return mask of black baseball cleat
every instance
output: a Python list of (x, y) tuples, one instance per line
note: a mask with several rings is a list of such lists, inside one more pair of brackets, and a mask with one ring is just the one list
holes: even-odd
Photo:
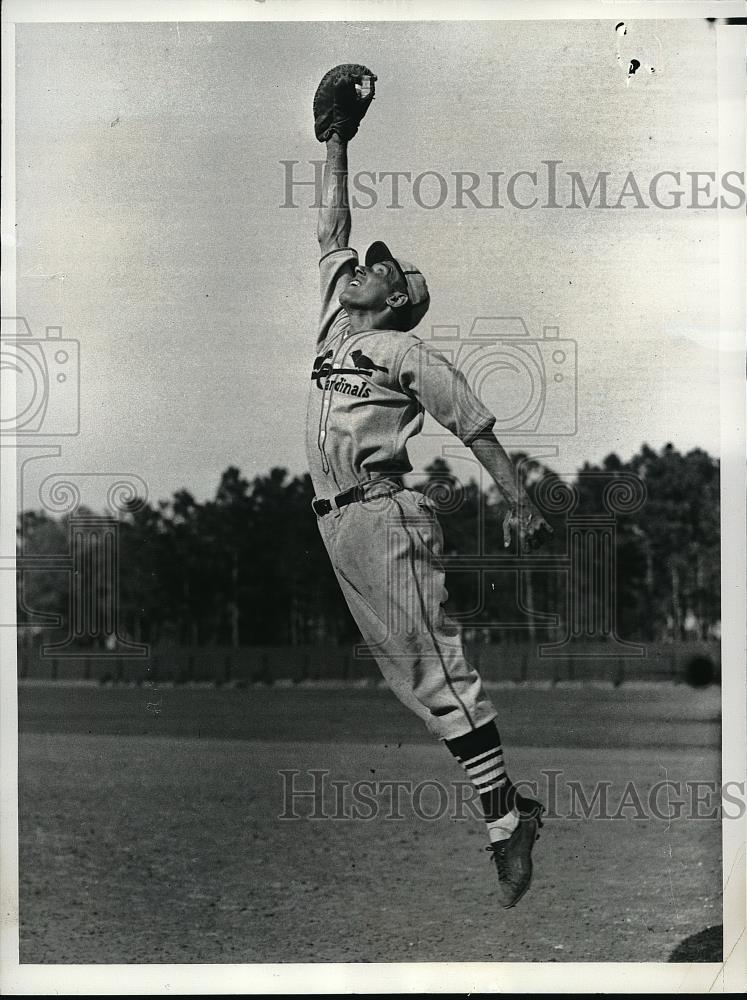
[(516, 793), (515, 806), (520, 816), (517, 827), (509, 838), (493, 843), (486, 848), (492, 855), (498, 873), (499, 893), (504, 908), (514, 907), (529, 888), (532, 875), (532, 860), (531, 855), (534, 843), (539, 837), (538, 829), (543, 826), (542, 814), (545, 810), (542, 804)]

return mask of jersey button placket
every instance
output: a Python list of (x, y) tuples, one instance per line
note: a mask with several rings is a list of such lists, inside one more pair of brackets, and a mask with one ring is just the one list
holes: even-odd
[(323, 397), (321, 410), (320, 429), (318, 440), (318, 444), (322, 459), (322, 468), (325, 474), (329, 473), (330, 467), (327, 457), (325, 448), (325, 444), (327, 433), (326, 427), (330, 408), (334, 382), (334, 372), (341, 350), (344, 357), (347, 350), (349, 337), (343, 336), (333, 356), (331, 366), (332, 372), (332, 376), (329, 380), (330, 388), (323, 388)]
[(318, 440), (322, 461), (322, 468), (325, 473), (329, 473), (329, 465), (326, 454), (325, 443), (327, 434), (326, 427), (326, 422), (329, 410), (328, 400), (323, 401), (320, 425), (321, 425)]
[[(331, 470), (326, 455), (325, 444), (327, 433), (326, 426), (328, 418), (331, 401), (331, 395), (332, 389), (323, 388), (323, 397), (321, 410), (320, 431), (318, 440), (322, 461), (322, 467), (325, 474)], [(333, 365), (335, 360), (333, 357)]]

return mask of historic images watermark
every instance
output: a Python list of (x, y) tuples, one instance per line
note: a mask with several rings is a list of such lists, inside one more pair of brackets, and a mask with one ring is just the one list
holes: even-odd
[[(449, 411), (458, 427), (477, 426), (487, 411), (495, 416), (493, 430), (506, 449), (518, 449), (521, 456), (515, 467), (517, 496), (531, 481), (534, 502), (543, 516), (554, 519), (555, 546), (534, 551), (522, 551), (519, 538), (512, 539), (512, 549), (495, 550), (493, 525), (504, 513), (485, 492), (469, 498), (459, 478), (447, 475), (429, 480), (415, 525), (427, 536), (440, 534), (433, 514), (454, 514), (466, 501), (476, 505), (476, 532), (470, 552), (442, 554), (443, 569), (474, 577), (478, 604), (459, 619), (464, 627), (507, 627), (507, 622), (494, 619), (489, 582), (497, 574), (513, 574), (516, 586), (516, 608), (509, 627), (527, 632), (534, 639), (538, 629), (552, 629), (554, 633), (536, 646), (539, 658), (595, 659), (646, 658), (645, 646), (624, 640), (618, 624), (617, 521), (642, 509), (648, 496), (644, 481), (628, 470), (599, 470), (565, 473), (543, 466), (543, 457), (557, 455), (557, 444), (578, 433), (579, 350), (575, 339), (562, 335), (559, 326), (545, 326), (533, 333), (523, 316), (477, 316), (462, 324), (432, 326), (424, 338), (432, 349), (418, 355), (411, 378), (426, 383), (428, 365), (443, 366), (444, 358), (455, 369), (454, 377), (447, 384)], [(380, 649), (389, 658), (403, 657), (408, 645), (392, 638), (426, 633), (429, 627), (421, 610), (439, 602), (439, 580), (414, 583), (395, 557), (389, 563), (386, 591), (388, 603), (378, 646), (356, 649), (356, 655), (368, 656)], [(402, 525), (387, 497), (367, 499), (370, 508), (389, 515), (380, 543), (396, 552), (402, 545)], [(535, 607), (530, 588), (543, 574), (557, 581), (555, 606), (541, 610)], [(434, 423), (422, 432), (425, 437), (453, 440)], [(468, 453), (461, 460), (474, 462), (475, 482), (480, 480), (480, 463)], [(453, 643), (460, 644), (459, 630), (453, 630)]]
[[(429, 211), (443, 209), (466, 210), (536, 209), (609, 210), (742, 209), (747, 201), (744, 173), (737, 170), (713, 171), (676, 168), (662, 169), (648, 176), (637, 176), (632, 170), (621, 176), (605, 169), (586, 173), (563, 169), (561, 159), (546, 159), (529, 169), (455, 170), (431, 168), (417, 172), (410, 170), (361, 170), (350, 174), (350, 206), (359, 211), (381, 206), (395, 210), (414, 208)], [(283, 209), (323, 207), (323, 182), (324, 160), (291, 160), (280, 160), (282, 200), (278, 206)]]
[[(0, 553), (0, 570), (18, 574), (18, 621), (0, 622), (0, 626), (17, 628), (28, 642), (36, 633), (66, 627), (68, 633), (57, 642), (44, 642), (35, 653), (42, 659), (143, 658), (149, 656), (149, 647), (126, 636), (121, 623), (120, 562), (120, 528), (123, 520), (142, 509), (148, 497), (147, 483), (134, 473), (67, 471), (47, 475), (39, 486), (37, 498), (43, 517), (59, 518), (67, 535), (67, 552), (30, 551), (22, 530), (15, 552)], [(64, 440), (81, 434), (80, 377), (80, 342), (64, 334), (61, 326), (47, 326), (43, 335), (35, 335), (24, 316), (2, 316), (0, 328), (0, 375), (2, 383), (0, 418), (0, 447), (16, 450), (19, 496), (26, 501), (26, 467), (43, 459), (59, 459)], [(68, 585), (67, 614), (41, 612), (27, 604), (25, 585), (31, 574), (67, 573)], [(106, 513), (97, 514), (85, 505), (86, 491), (97, 493), (106, 492)]]
[[(371, 821), (375, 820), (404, 821), (408, 816), (424, 821), (479, 819), (483, 816), (477, 791), (470, 781), (453, 781), (371, 778), (354, 781), (334, 777), (329, 769), (279, 769), (279, 820)], [(655, 821), (740, 819), (747, 809), (744, 782), (728, 781), (720, 785), (716, 781), (695, 779), (677, 780), (663, 779), (644, 786), (631, 780), (623, 784), (609, 780), (599, 780), (590, 785), (566, 776), (562, 770), (543, 769), (538, 780), (517, 782), (516, 786), (521, 793), (545, 803), (547, 819), (617, 821), (622, 820)]]

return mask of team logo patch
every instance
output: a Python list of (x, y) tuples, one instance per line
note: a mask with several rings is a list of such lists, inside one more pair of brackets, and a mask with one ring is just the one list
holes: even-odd
[(378, 365), (369, 358), (360, 350), (356, 350), (351, 353), (351, 357), (357, 369), (364, 372), (369, 375), (375, 370), (383, 373), (388, 374), (389, 370), (387, 367)]
[(346, 381), (342, 376), (349, 375), (362, 375), (371, 376), (375, 370), (388, 375), (389, 368), (377, 364), (360, 350), (356, 350), (351, 353), (351, 359), (356, 367), (350, 368), (335, 368), (330, 361), (334, 354), (334, 350), (328, 350), (325, 354), (317, 356), (313, 365), (311, 377), (320, 389), (333, 389), (365, 398), (370, 395), (370, 388), (363, 384), (356, 386)]

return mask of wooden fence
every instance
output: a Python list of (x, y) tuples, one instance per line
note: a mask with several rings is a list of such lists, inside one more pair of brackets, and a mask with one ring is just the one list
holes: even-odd
[[(109, 653), (78, 655), (55, 655), (55, 651), (21, 645), (18, 652), (18, 675), (21, 680), (84, 680), (119, 683), (179, 683), (204, 682), (237, 684), (318, 681), (357, 682), (381, 679), (376, 661), (362, 649), (312, 646), (200, 647), (163, 647), (151, 649), (146, 657), (119, 656)], [(530, 682), (607, 681), (617, 684), (635, 680), (677, 680), (706, 683), (720, 678), (720, 648), (714, 643), (652, 643), (641, 660), (606, 654), (592, 658), (540, 658), (535, 647), (519, 643), (465, 644), (467, 658), (486, 681)]]

